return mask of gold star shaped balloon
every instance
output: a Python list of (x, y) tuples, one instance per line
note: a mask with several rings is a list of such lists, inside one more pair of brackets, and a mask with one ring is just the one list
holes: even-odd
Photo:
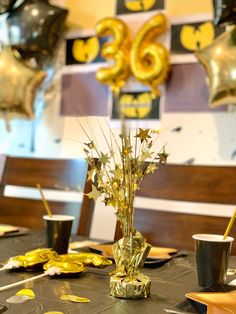
[(38, 71), (30, 68), (23, 63), (20, 59), (16, 58), (13, 52), (10, 47), (5, 47), (0, 54), (0, 110), (5, 112), (9, 112), (20, 113), (24, 115), (29, 118), (34, 118), (34, 102), (36, 93), (41, 84), (46, 76), (46, 73), (43, 71)]
[(233, 291), (229, 292), (206, 292), (198, 293), (194, 292), (188, 293), (185, 296), (190, 299), (198, 302), (203, 304), (207, 306), (207, 314), (223, 314), (236, 313), (236, 291)]
[(221, 105), (236, 104), (236, 26), (234, 29), (226, 32), (221, 35), (215, 39), (213, 43), (206, 48), (196, 53), (198, 59), (205, 69), (208, 77), (209, 93), (210, 91), (209, 100), (209, 106), (213, 108)]

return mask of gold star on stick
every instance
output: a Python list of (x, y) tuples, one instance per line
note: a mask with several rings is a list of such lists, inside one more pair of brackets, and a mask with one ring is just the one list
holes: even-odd
[(150, 163), (148, 166), (147, 173), (154, 173), (156, 169), (158, 169), (157, 165), (155, 164), (157, 163)]
[(148, 142), (147, 141), (147, 139), (152, 137), (149, 135), (149, 129), (145, 129), (139, 128), (139, 133), (134, 137), (140, 138), (141, 143), (144, 141)]
[(101, 196), (101, 192), (97, 190), (97, 189), (93, 184), (92, 186), (92, 191), (90, 193), (86, 194), (89, 198), (90, 200), (91, 198), (94, 199), (96, 201), (98, 198), (99, 197)]
[(160, 163), (166, 163), (167, 159), (169, 155), (169, 153), (168, 155), (164, 149), (163, 150), (161, 153), (158, 153), (158, 158)]
[(198, 293), (194, 292), (188, 293), (185, 296), (190, 299), (198, 302), (203, 304), (207, 306), (207, 314), (218, 314), (216, 313), (225, 314), (236, 313), (236, 291), (233, 291), (229, 292), (206, 292)]
[(103, 154), (105, 153), (101, 152), (100, 160), (103, 165), (107, 164), (109, 160), (108, 154)]

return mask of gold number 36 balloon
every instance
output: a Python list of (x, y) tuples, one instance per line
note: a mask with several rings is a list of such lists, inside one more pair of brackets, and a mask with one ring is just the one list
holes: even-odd
[(156, 37), (165, 32), (167, 28), (167, 21), (165, 15), (161, 14), (157, 14), (146, 22), (144, 24), (136, 34), (131, 47), (128, 28), (125, 23), (117, 18), (106, 18), (97, 23), (96, 28), (98, 36), (102, 36), (110, 34), (114, 34), (114, 41), (108, 43), (103, 46), (102, 51), (103, 56), (107, 59), (115, 59), (115, 65), (108, 68), (102, 68), (98, 70), (96, 76), (98, 80), (111, 86), (113, 90), (118, 90), (124, 85), (126, 80), (131, 73), (135, 76), (136, 79), (151, 87), (152, 92), (155, 97), (160, 95), (157, 86), (164, 82), (167, 78), (170, 66), (169, 61), (169, 52), (162, 44), (155, 42)]

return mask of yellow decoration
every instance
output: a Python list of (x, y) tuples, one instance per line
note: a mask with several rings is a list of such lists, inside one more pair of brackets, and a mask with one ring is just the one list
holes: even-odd
[(33, 290), (29, 289), (23, 289), (19, 290), (16, 294), (16, 295), (21, 296), (27, 296), (31, 298), (29, 299), (33, 299), (35, 298), (35, 294), (34, 294)]
[(112, 265), (112, 261), (108, 260), (106, 257), (93, 253), (75, 253), (71, 254), (66, 254), (60, 255), (51, 259), (43, 266), (44, 270), (47, 270), (52, 267), (56, 267), (60, 268), (62, 273), (77, 273), (81, 272), (86, 271), (85, 265), (86, 266), (102, 268), (103, 268), (107, 266)]
[(128, 10), (133, 11), (146, 11), (152, 8), (157, 1), (158, 0), (131, 0), (133, 1), (128, 0), (124, 0), (125, 2), (125, 6)]
[(120, 89), (125, 83), (130, 74), (129, 59), (130, 39), (130, 35), (126, 24), (121, 20), (117, 18), (104, 18), (96, 24), (96, 31), (99, 36), (105, 36), (112, 35), (113, 40), (105, 44), (102, 48), (102, 56), (109, 61), (110, 60), (114, 64), (109, 67), (100, 68), (96, 74), (96, 79), (105, 84), (108, 84), (114, 92), (118, 93)]
[(72, 50), (72, 54), (74, 59), (79, 62), (87, 63), (91, 62), (97, 58), (99, 53), (100, 48), (100, 44), (98, 38), (96, 37), (89, 37), (91, 38), (83, 39), (76, 39), (73, 43)]
[(207, 306), (207, 314), (229, 314), (236, 313), (236, 291), (232, 291), (230, 292), (206, 292), (198, 293), (194, 292), (188, 293), (185, 296), (188, 298), (201, 303)]
[(43, 265), (43, 269), (47, 271), (48, 270), (52, 267), (60, 268), (62, 274), (74, 274), (86, 271), (86, 269), (84, 265), (73, 257), (70, 255), (74, 255), (72, 254), (63, 254), (65, 255), (60, 255), (57, 257), (51, 258), (47, 263)]
[(236, 26), (232, 30), (224, 33), (215, 39), (211, 45), (204, 49), (195, 53), (198, 59), (205, 69), (208, 77), (209, 93), (210, 91), (209, 100), (209, 106), (213, 108), (221, 105), (236, 104), (236, 47), (235, 43), (236, 33)]
[(150, 93), (149, 92), (145, 92), (136, 96), (135, 95), (127, 94), (123, 94), (120, 98), (120, 102), (121, 110), (125, 117), (128, 118), (139, 118), (141, 119), (147, 117), (152, 109), (152, 98)]
[(167, 78), (170, 66), (169, 61), (169, 54), (166, 48), (162, 44), (155, 42), (156, 37), (164, 33), (167, 29), (167, 22), (166, 18), (164, 14), (158, 14), (146, 21), (137, 33), (133, 41), (130, 57), (131, 61), (131, 69), (134, 76), (140, 81), (144, 84), (150, 86), (152, 91), (155, 96), (160, 96), (160, 91), (156, 88), (162, 83), (164, 83)]
[(51, 258), (58, 255), (57, 254), (57, 253), (51, 249), (46, 249), (38, 249), (25, 253), (25, 255), (17, 256), (13, 257), (8, 260), (8, 263), (15, 262), (19, 263), (18, 264), (18, 267), (15, 266), (14, 268), (26, 268), (24, 269), (31, 268), (39, 268)]
[(65, 314), (63, 312), (53, 311), (48, 311), (50, 312), (46, 312), (43, 314)]
[[(149, 129), (142, 129), (136, 130), (136, 135), (131, 136), (131, 132), (127, 131), (123, 119), (122, 132), (117, 140), (108, 125), (108, 129), (111, 134), (106, 137), (106, 145), (104, 148), (105, 154), (96, 144), (90, 145), (96, 141), (90, 137), (81, 123), (80, 124), (88, 139), (84, 150), (89, 167), (93, 170), (94, 175), (89, 177), (93, 184), (102, 196), (102, 200), (106, 205), (110, 205), (115, 208), (117, 218), (120, 222), (123, 236), (118, 242), (113, 245), (114, 258), (116, 263), (116, 270), (111, 273), (110, 286), (110, 295), (122, 298), (145, 298), (149, 296), (150, 292), (150, 279), (141, 273), (141, 270), (151, 247), (146, 240), (133, 226), (134, 212), (134, 199), (136, 191), (138, 190), (143, 179), (147, 174), (153, 172), (158, 165), (166, 162), (167, 154), (164, 147), (160, 152), (156, 152), (153, 147), (158, 137), (158, 133)], [(145, 156), (151, 157), (152, 162), (146, 163)], [(106, 130), (102, 129), (103, 134), (107, 134)], [(104, 155), (106, 155), (106, 162), (104, 162)], [(134, 144), (132, 146), (132, 136)]]
[(81, 297), (74, 295), (62, 295), (60, 298), (61, 300), (74, 302), (77, 303), (89, 303), (90, 301), (89, 299), (82, 297)]
[(180, 36), (180, 40), (183, 47), (188, 50), (192, 51), (196, 51), (197, 50), (202, 49), (210, 45), (213, 41), (215, 37), (215, 30), (212, 22), (206, 22), (202, 24), (196, 29), (194, 26), (188, 25), (184, 25), (181, 30)]

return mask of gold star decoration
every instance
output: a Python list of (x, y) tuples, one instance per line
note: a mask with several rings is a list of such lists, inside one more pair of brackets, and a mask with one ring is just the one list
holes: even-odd
[(94, 199), (96, 201), (98, 198), (99, 197), (101, 196), (101, 192), (92, 184), (92, 191), (90, 193), (86, 194), (89, 198), (90, 200), (91, 198)]
[(92, 141), (88, 143), (86, 143), (84, 144), (90, 148), (90, 149), (94, 149), (95, 147), (94, 142)]
[(163, 150), (163, 151), (157, 155), (160, 163), (165, 163), (166, 162), (169, 155), (169, 153), (168, 155), (164, 149)]
[(150, 159), (152, 158), (153, 152), (147, 151), (142, 151), (141, 157), (143, 160)]
[(100, 158), (99, 158), (102, 164), (104, 165), (108, 163), (109, 159), (109, 158), (108, 154), (103, 154), (105, 153), (101, 152)]
[(187, 293), (185, 296), (190, 299), (198, 302), (203, 304), (207, 306), (207, 314), (229, 314), (236, 313), (236, 291), (233, 291), (229, 292), (201, 292), (197, 293), (195, 292)]
[(149, 129), (145, 129), (139, 128), (139, 133), (134, 137), (140, 138), (141, 144), (143, 141), (147, 141), (148, 138), (152, 138), (151, 137), (149, 134), (150, 129), (149, 131)]
[(16, 57), (10, 47), (5, 47), (0, 54), (0, 109), (5, 111), (24, 114), (28, 118), (34, 118), (34, 102), (37, 91), (46, 76), (46, 72), (36, 70), (29, 67), (24, 64), (21, 59)]
[(148, 165), (147, 172), (148, 173), (154, 173), (156, 169), (157, 171), (158, 167), (157, 167), (156, 163), (151, 163)]
[(236, 86), (236, 78), (235, 74), (236, 68), (236, 47), (235, 43), (236, 31), (236, 26), (231, 30), (225, 32), (216, 38), (213, 43), (202, 50), (198, 51), (196, 55), (198, 59), (204, 68), (206, 73), (208, 77), (209, 93), (209, 107), (214, 108), (221, 105), (236, 104), (236, 96), (235, 92)]
[(87, 173), (87, 179), (88, 181), (93, 179), (94, 173), (94, 169), (90, 169), (92, 170), (88, 170)]

